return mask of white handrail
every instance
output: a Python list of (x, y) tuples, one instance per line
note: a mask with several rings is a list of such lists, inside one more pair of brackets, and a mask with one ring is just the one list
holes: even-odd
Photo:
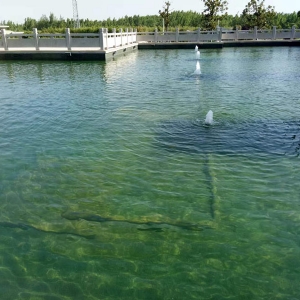
[(101, 28), (98, 33), (70, 33), (70, 29), (66, 29), (65, 33), (52, 34), (48, 33), (39, 33), (35, 28), (31, 34), (19, 33), (7, 33), (5, 29), (1, 29), (0, 40), (0, 50), (7, 50), (19, 48), (32, 48), (36, 50), (51, 48), (65, 48), (72, 51), (72, 48), (86, 48), (106, 50), (133, 44), (140, 42), (153, 43), (176, 42), (180, 43), (187, 42), (193, 43), (202, 42), (222, 42), (252, 40), (287, 40), (300, 39), (300, 29), (296, 29), (294, 26), (290, 29), (278, 29), (274, 27), (268, 30), (258, 30), (256, 26), (253, 30), (226, 30), (221, 28), (214, 31), (203, 31), (199, 29), (195, 31), (180, 31), (177, 28), (175, 32), (168, 31), (166, 32), (159, 32), (156, 30), (153, 32), (141, 32), (133, 31), (132, 29), (118, 32), (114, 29), (110, 34), (106, 28)]
[(22, 33), (7, 33), (5, 29), (0, 30), (0, 50), (10, 50), (23, 48), (27, 49), (32, 48), (36, 50), (53, 48), (71, 50), (74, 48), (88, 48), (102, 50), (106, 50), (112, 48), (129, 45), (137, 43), (137, 32), (132, 30), (116, 33), (116, 31), (109, 33), (107, 29), (101, 28), (98, 33), (71, 33), (70, 29), (66, 28), (65, 33), (49, 34), (51, 33), (40, 33), (35, 29), (33, 29), (33, 33), (28, 34)]
[(176, 32), (170, 32), (170, 31), (162, 33), (157, 31), (153, 32), (141, 32), (137, 34), (137, 42), (146, 42), (159, 43), (168, 41), (185, 42), (224, 42), (232, 40), (236, 41), (251, 40), (272, 40), (293, 39), (300, 38), (300, 30), (295, 28), (294, 26), (290, 29), (278, 29), (274, 26), (272, 29), (264, 30), (260, 30), (255, 27), (251, 30), (228, 30), (221, 28), (219, 30), (211, 31), (203, 31), (199, 29), (195, 31), (179, 31), (177, 28)]

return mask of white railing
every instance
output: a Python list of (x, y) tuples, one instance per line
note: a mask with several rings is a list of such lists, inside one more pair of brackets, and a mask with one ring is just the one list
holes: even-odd
[(72, 33), (67, 28), (64, 34), (52, 34), (38, 33), (37, 29), (33, 29), (33, 33), (29, 34), (19, 33), (11, 33), (7, 34), (5, 29), (2, 29), (0, 36), (0, 50), (15, 50), (24, 48), (28, 50), (43, 50), (56, 49), (60, 48), (66, 50), (79, 50), (84, 48), (88, 48), (91, 50), (106, 50), (113, 48), (121, 47), (137, 43), (137, 33), (138, 32), (126, 29), (123, 33), (122, 29), (118, 34), (115, 29), (109, 34), (107, 29), (103, 28), (97, 33)]
[(215, 31), (202, 31), (199, 29), (195, 31), (186, 31), (182, 32), (177, 29), (176, 32), (166, 32), (162, 33), (155, 30), (155, 32), (141, 32), (137, 34), (137, 42), (142, 43), (153, 43), (176, 42), (221, 42), (232, 41), (255, 40), (269, 40), (300, 39), (300, 30), (293, 27), (290, 29), (283, 29), (279, 30), (274, 27), (270, 30), (258, 30), (256, 26), (253, 30), (225, 30), (221, 28)]
[(137, 43), (146, 43), (187, 42), (195, 43), (200, 42), (225, 42), (236, 41), (259, 40), (287, 40), (300, 39), (300, 29), (296, 29), (294, 26), (290, 29), (278, 29), (274, 27), (270, 30), (258, 30), (256, 26), (253, 30), (225, 30), (221, 28), (215, 31), (202, 31), (199, 29), (195, 31), (186, 31), (182, 32), (177, 29), (175, 32), (166, 32), (162, 33), (155, 30), (155, 32), (142, 32), (138, 33), (132, 29), (124, 31), (121, 30), (117, 33), (115, 28), (111, 34), (106, 28), (101, 28), (98, 33), (70, 33), (70, 29), (66, 29), (65, 34), (52, 34), (38, 33), (37, 29), (33, 29), (32, 34), (16, 33), (11, 33), (7, 34), (5, 29), (1, 29), (0, 40), (0, 50), (16, 50), (20, 48), (27, 50), (54, 50), (58, 49), (71, 50), (79, 50), (85, 48), (92, 50), (107, 50)]
[(129, 45), (135, 43), (137, 43), (137, 32), (132, 30), (131, 28), (130, 32), (127, 28), (125, 32), (123, 32), (121, 28), (118, 34), (114, 28), (112, 33), (108, 33), (108, 29), (103, 29), (102, 33), (103, 35), (104, 45), (104, 49), (114, 48), (119, 47), (125, 45)]
[(147, 43), (151, 42), (155, 43), (168, 42), (197, 42), (204, 41), (202, 42), (215, 41), (221, 41), (220, 31), (200, 31), (200, 28), (196, 31), (186, 31), (182, 32), (177, 29), (176, 28), (176, 32), (166, 32), (162, 33), (155, 30), (155, 32), (139, 32), (137, 35), (137, 42), (142, 43)]

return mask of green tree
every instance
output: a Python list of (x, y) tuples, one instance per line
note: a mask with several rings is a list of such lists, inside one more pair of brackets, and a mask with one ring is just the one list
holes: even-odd
[(51, 27), (50, 24), (48, 17), (46, 15), (42, 15), (39, 20), (38, 20), (36, 24), (36, 28), (39, 30), (43, 30), (48, 28)]
[(28, 31), (32, 31), (34, 27), (35, 29), (36, 27), (36, 22), (37, 24), (36, 20), (29, 17), (24, 19), (26, 20), (25, 21), (23, 26), (24, 30)]
[(159, 15), (162, 19), (163, 17), (164, 23), (164, 24), (167, 32), (170, 22), (170, 6), (171, 4), (168, 0), (163, 7), (163, 10), (159, 10)]
[(212, 30), (216, 28), (218, 24), (218, 21), (221, 21), (227, 14), (226, 10), (228, 9), (228, 2), (225, 0), (201, 0), (204, 4), (205, 8), (202, 14), (203, 18), (203, 26), (205, 29)]
[[(118, 29), (122, 28), (125, 29), (131, 27), (139, 31), (154, 31), (157, 27), (161, 30), (161, 16), (157, 14), (153, 15), (139, 16), (140, 15), (127, 16), (117, 19), (96, 20), (84, 19), (79, 20), (82, 27), (81, 29), (73, 29), (73, 19), (60, 17), (58, 19), (52, 12), (48, 17), (44, 15), (39, 19), (26, 18), (23, 24), (18, 24), (8, 20), (0, 20), (0, 24), (9, 25), (9, 29), (15, 31), (20, 31), (31, 32), (33, 28), (38, 28), (39, 31), (46, 33), (61, 33), (65, 32), (65, 28), (71, 28), (73, 32), (93, 32), (97, 33), (101, 27), (108, 28), (110, 33), (114, 27)], [(169, 19), (168, 30), (175, 30), (176, 26), (183, 30), (194, 30), (200, 27), (207, 29), (209, 29), (208, 25), (204, 27), (203, 13), (192, 11), (173, 11), (169, 13)], [(295, 11), (292, 13), (274, 13), (274, 18), (270, 21), (268, 26), (276, 26), (280, 29), (287, 29), (293, 26), (300, 28), (300, 11)], [(241, 27), (245, 30), (258, 25), (256, 20), (250, 27), (248, 18), (242, 14), (233, 16), (233, 15), (224, 14), (220, 20), (220, 26), (230, 29), (235, 28), (240, 29)], [(214, 26), (211, 27), (213, 30), (218, 22), (216, 21)], [(268, 25), (263, 25), (261, 27), (265, 27)]]
[(270, 6), (265, 7), (264, 2), (266, 0), (251, 0), (246, 6), (242, 13), (242, 15), (244, 22), (243, 29), (247, 29), (254, 28), (252, 27), (256, 26), (259, 28), (268, 28), (272, 26), (276, 15), (275, 11), (273, 6), (268, 5)]

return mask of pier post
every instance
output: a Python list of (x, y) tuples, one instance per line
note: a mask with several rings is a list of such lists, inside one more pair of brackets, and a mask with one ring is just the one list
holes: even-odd
[(296, 33), (295, 29), (295, 25), (293, 25), (291, 31), (291, 39), (294, 39), (295, 37), (295, 31)]
[(254, 29), (253, 36), (254, 34), (253, 39), (256, 40), (258, 39), (257, 32), (257, 26), (254, 26)]
[(119, 29), (120, 37), (121, 41), (120, 46), (124, 45), (123, 44), (123, 29), (121, 29), (123, 28)]
[(102, 28), (100, 28), (99, 31), (99, 48), (100, 46), (101, 50), (104, 50), (104, 40), (103, 33), (104, 29)]
[(124, 44), (128, 45), (129, 43), (129, 37), (128, 33), (128, 29), (127, 27), (125, 33), (126, 31), (126, 43)]
[(39, 39), (38, 35), (37, 28), (33, 28), (33, 32), (34, 42), (35, 43), (34, 46), (36, 49), (37, 50), (39, 50)]
[(239, 32), (238, 28), (236, 28), (235, 37), (236, 42), (239, 38)]
[(154, 38), (154, 42), (157, 43), (158, 37), (158, 30), (159, 29), (155, 28)]
[(273, 26), (272, 33), (272, 40), (276, 40), (276, 26)]
[(179, 29), (177, 26), (176, 30), (176, 34), (175, 38), (176, 42), (179, 42)]
[(116, 45), (116, 28), (113, 28), (114, 42), (114, 46), (113, 46), (115, 49)]
[(2, 29), (2, 41), (4, 49), (4, 50), (8, 50), (8, 45), (6, 35), (6, 30), (4, 29)]
[(197, 33), (197, 42), (200, 42), (200, 28), (198, 28)]
[(66, 40), (66, 46), (68, 50), (71, 50), (71, 40), (70, 29), (68, 28), (66, 28), (66, 34), (65, 32)]

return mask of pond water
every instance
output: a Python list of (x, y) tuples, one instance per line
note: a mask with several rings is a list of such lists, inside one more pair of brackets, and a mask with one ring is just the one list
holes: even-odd
[[(201, 50), (201, 74), (195, 74), (197, 60), (194, 50), (142, 50), (108, 62), (0, 62), (0, 291), (3, 299), (260, 299), (298, 299), (300, 294), (300, 174), (299, 170), (300, 136), (300, 48), (228, 48), (220, 50)], [(208, 110), (213, 110), (213, 123), (207, 126), (204, 121)]]

